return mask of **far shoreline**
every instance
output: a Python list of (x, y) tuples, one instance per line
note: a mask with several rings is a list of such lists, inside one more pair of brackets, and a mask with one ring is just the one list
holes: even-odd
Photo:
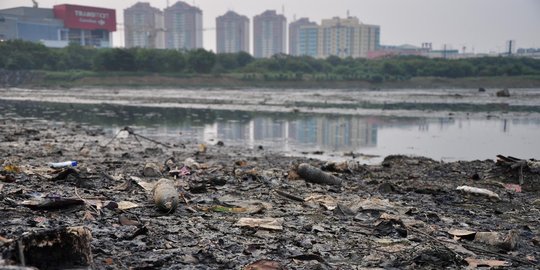
[(286, 89), (340, 89), (363, 90), (392, 89), (455, 89), (464, 88), (469, 89), (540, 88), (540, 76), (509, 76), (452, 78), (440, 77), (414, 77), (410, 79), (397, 81), (372, 82), (361, 80), (316, 80), (309, 78), (298, 80), (291, 79), (287, 80), (266, 80), (262, 78), (250, 79), (245, 79), (242, 74), (210, 74), (206, 75), (142, 73), (132, 72), (112, 72), (106, 73), (82, 71), (58, 72), (48, 72), (36, 71), (27, 76), (21, 76), (22, 80), (7, 87), (18, 87), (35, 89), (46, 88), (93, 88), (97, 87), (104, 88), (155, 88), (159, 89), (186, 88), (192, 89), (203, 88), (212, 88), (246, 89), (253, 88)]

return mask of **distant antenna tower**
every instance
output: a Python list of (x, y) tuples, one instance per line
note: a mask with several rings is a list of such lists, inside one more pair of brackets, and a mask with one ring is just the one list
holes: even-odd
[(36, 0), (32, 0), (33, 4), (34, 9), (35, 8), (39, 8), (37, 7), (39, 6), (37, 1)]
[(169, 8), (169, 0), (167, 0), (166, 3), (166, 7)]
[(513, 40), (508, 40), (507, 43), (507, 53), (508, 55), (512, 55), (513, 52), (515, 48), (515, 41)]

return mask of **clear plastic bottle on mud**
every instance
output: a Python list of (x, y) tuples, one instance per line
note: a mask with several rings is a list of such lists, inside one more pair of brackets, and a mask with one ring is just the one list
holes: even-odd
[(52, 168), (59, 169), (57, 168), (62, 168), (75, 167), (79, 164), (78, 163), (77, 161), (66, 161), (64, 162), (48, 163), (48, 166)]

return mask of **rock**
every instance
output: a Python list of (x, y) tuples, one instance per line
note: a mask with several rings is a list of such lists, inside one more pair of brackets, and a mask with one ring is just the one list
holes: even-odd
[(154, 187), (153, 192), (153, 197), (155, 205), (157, 206), (159, 210), (169, 213), (173, 212), (177, 207), (179, 202), (179, 198), (178, 193), (171, 180), (165, 179), (160, 179)]
[(162, 175), (160, 171), (158, 166), (154, 163), (147, 163), (144, 168), (143, 171), (143, 175), (146, 177), (159, 177)]
[(510, 93), (508, 89), (507, 88), (503, 88), (505, 89), (496, 92), (496, 96), (499, 97), (510, 97)]
[(507, 234), (496, 232), (477, 232), (473, 241), (477, 242), (482, 243), (500, 248), (507, 251), (515, 250), (519, 243), (519, 232), (516, 230), (512, 230)]

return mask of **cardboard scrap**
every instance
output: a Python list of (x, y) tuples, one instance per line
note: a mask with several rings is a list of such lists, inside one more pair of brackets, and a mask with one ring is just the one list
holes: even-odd
[(469, 265), (468, 268), (470, 269), (484, 266), (491, 267), (507, 267), (511, 265), (509, 262), (505, 261), (498, 260), (480, 259), (470, 257), (465, 259)]
[(460, 238), (475, 237), (473, 236), (477, 233), (474, 231), (472, 231), (460, 229), (452, 229), (448, 231), (449, 234), (455, 237)]
[(235, 226), (246, 227), (256, 228), (260, 228), (272, 230), (283, 230), (283, 226), (284, 220), (283, 218), (274, 218), (268, 217), (270, 218), (240, 218), (235, 224)]
[(138, 185), (142, 187), (146, 192), (151, 192), (153, 189), (155, 185), (155, 183), (152, 183), (144, 181), (140, 178), (135, 176), (131, 176), (131, 180), (135, 181)]
[(316, 194), (307, 197), (303, 200), (306, 202), (312, 202), (317, 203), (323, 206), (328, 210), (334, 210), (337, 206), (338, 201), (334, 198), (328, 195), (324, 195)]
[(139, 205), (128, 201), (121, 201), (119, 202), (118, 203), (118, 209), (123, 210), (125, 210), (134, 208), (139, 207)]

